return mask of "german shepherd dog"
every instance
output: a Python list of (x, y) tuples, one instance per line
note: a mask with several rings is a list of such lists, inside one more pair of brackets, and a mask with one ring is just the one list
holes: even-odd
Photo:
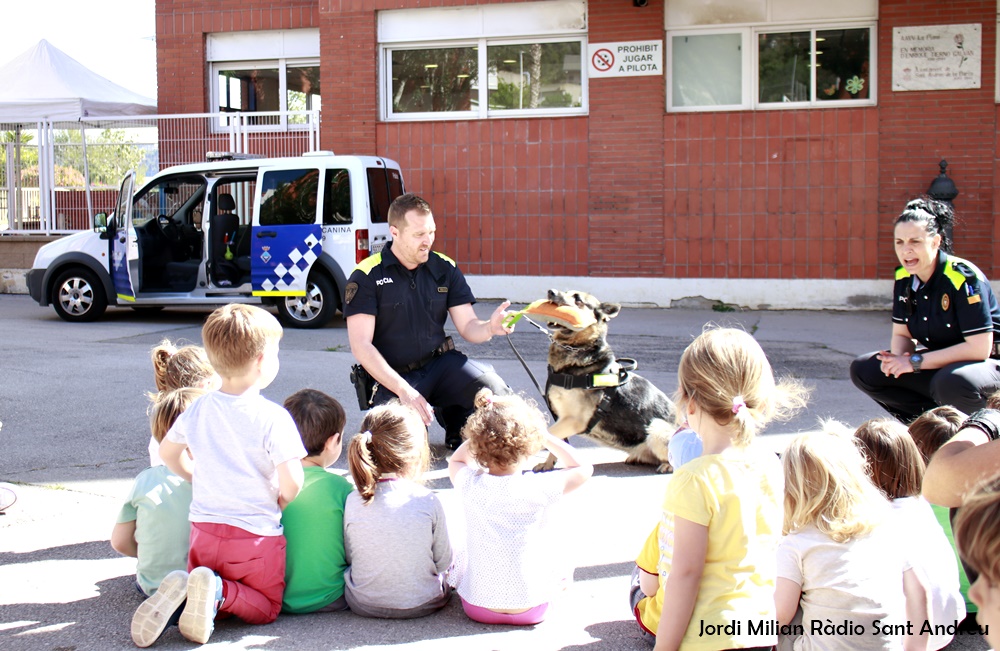
[[(606, 339), (609, 321), (620, 313), (620, 304), (602, 302), (586, 292), (548, 290), (547, 299), (554, 304), (593, 312), (596, 323), (580, 330), (574, 330), (557, 323), (549, 323), (551, 341), (548, 354), (549, 376), (546, 388), (546, 399), (556, 419), (550, 430), (556, 436), (565, 440), (572, 435), (583, 434), (608, 446), (629, 451), (626, 463), (657, 465), (657, 472), (663, 473), (672, 471), (668, 461), (667, 446), (675, 427), (675, 405), (666, 395), (645, 378), (622, 369)], [(592, 382), (606, 386), (591, 388), (564, 388), (568, 384), (586, 384), (596, 373), (601, 377)], [(552, 454), (537, 469), (552, 469), (556, 460)], [(620, 385), (608, 386), (610, 378), (616, 378)]]

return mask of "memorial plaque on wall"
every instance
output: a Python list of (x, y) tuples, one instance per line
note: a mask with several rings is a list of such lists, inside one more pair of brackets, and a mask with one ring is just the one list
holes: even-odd
[(961, 24), (957, 25), (934, 25), (914, 27), (898, 27), (893, 29), (892, 91), (915, 91), (957, 89), (977, 89), (981, 87), (982, 37), (981, 24)]

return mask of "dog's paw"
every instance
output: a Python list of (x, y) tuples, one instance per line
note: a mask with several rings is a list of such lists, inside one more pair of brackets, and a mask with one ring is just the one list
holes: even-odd
[(656, 472), (660, 474), (672, 473), (674, 469), (670, 463), (662, 463), (657, 467)]
[(555, 468), (555, 463), (547, 461), (540, 463), (536, 465), (532, 468), (533, 472), (539, 473), (540, 472), (546, 472), (551, 471)]

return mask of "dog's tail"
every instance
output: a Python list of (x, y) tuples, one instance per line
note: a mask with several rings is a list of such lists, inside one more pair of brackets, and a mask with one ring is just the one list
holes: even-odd
[(646, 443), (650, 451), (661, 463), (668, 463), (668, 447), (671, 436), (676, 429), (676, 425), (660, 418), (655, 418), (648, 425), (646, 429), (647, 435)]

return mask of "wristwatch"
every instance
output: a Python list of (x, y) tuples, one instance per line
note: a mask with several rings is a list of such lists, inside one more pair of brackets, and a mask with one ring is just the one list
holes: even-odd
[(923, 356), (919, 353), (914, 353), (910, 355), (909, 359), (914, 373), (920, 373), (921, 367), (923, 360)]

